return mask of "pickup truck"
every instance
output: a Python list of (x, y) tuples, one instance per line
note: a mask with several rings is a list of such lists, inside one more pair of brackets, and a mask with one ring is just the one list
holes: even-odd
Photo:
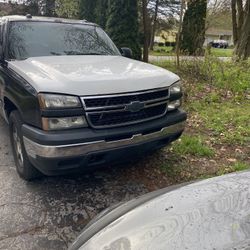
[(182, 88), (180, 78), (176, 75), (162, 68), (131, 59), (131, 50), (127, 48), (118, 49), (104, 31), (97, 25), (86, 21), (41, 17), (28, 16), (7, 16), (0, 18), (0, 112), (9, 125), (11, 143), (17, 171), (22, 179), (31, 180), (43, 174), (50, 176), (91, 170), (97, 167), (127, 162), (161, 148), (180, 137), (184, 129), (187, 116), (181, 109)]

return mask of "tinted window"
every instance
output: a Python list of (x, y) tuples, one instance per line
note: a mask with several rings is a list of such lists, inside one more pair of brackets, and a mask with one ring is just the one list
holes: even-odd
[(42, 22), (12, 22), (10, 26), (8, 55), (9, 59), (15, 59), (20, 60), (32, 57), (58, 55), (96, 55), (94, 54), (103, 55), (119, 55), (119, 51), (107, 35), (101, 28), (89, 25), (56, 23)]

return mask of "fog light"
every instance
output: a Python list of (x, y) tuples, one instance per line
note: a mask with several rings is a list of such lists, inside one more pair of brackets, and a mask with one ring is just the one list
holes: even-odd
[(168, 103), (168, 111), (171, 111), (177, 109), (181, 106), (181, 100), (174, 100), (176, 101), (172, 101)]
[(83, 127), (87, 127), (87, 123), (85, 117), (64, 117), (60, 118), (42, 118), (43, 128), (45, 130), (55, 130), (77, 128)]

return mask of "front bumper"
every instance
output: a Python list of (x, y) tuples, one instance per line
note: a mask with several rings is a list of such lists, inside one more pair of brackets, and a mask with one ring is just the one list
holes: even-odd
[(25, 137), (23, 138), (26, 151), (29, 156), (33, 158), (40, 157), (51, 158), (66, 157), (70, 157), (77, 156), (94, 152), (102, 150), (107, 150), (122, 147), (133, 145), (150, 141), (151, 140), (157, 140), (183, 131), (185, 127), (185, 121), (166, 127), (162, 128), (160, 131), (144, 135), (140, 134), (133, 135), (131, 138), (112, 141), (104, 141), (106, 140), (98, 141), (81, 143), (77, 144), (63, 145), (54, 146), (46, 145), (42, 145), (35, 142)]
[(176, 111), (168, 114), (166, 117), (145, 123), (118, 128), (98, 130), (88, 129), (90, 128), (68, 131), (46, 132), (23, 124), (23, 137), (25, 149), (28, 156), (33, 165), (37, 167), (40, 171), (47, 175), (56, 175), (56, 174), (72, 172), (72, 170), (93, 168), (93, 166), (104, 165), (108, 163), (123, 162), (135, 156), (143, 155), (144, 153), (155, 150), (164, 146), (179, 137), (184, 130), (186, 117), (186, 113), (182, 111)]

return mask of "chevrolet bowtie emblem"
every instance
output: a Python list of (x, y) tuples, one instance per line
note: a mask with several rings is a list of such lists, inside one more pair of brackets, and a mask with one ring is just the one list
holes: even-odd
[(141, 110), (145, 107), (144, 103), (143, 103), (139, 101), (133, 101), (135, 102), (131, 102), (131, 103), (126, 105), (125, 108), (126, 111), (135, 112), (137, 112)]

